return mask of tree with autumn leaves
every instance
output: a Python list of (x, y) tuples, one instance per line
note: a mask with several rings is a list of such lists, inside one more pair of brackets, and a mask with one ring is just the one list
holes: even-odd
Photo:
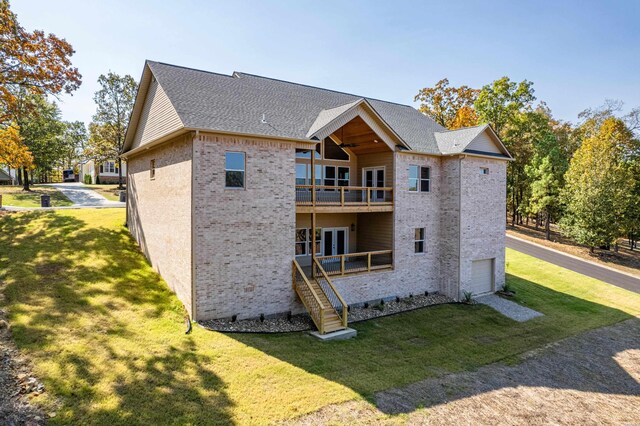
[[(72, 47), (67, 41), (52, 34), (46, 34), (41, 30), (28, 31), (19, 24), (16, 14), (11, 12), (9, 0), (0, 0), (0, 156), (0, 162), (5, 162), (13, 168), (22, 168), (24, 189), (29, 190), (28, 171), (37, 160), (25, 143), (25, 138), (21, 135), (30, 120), (38, 115), (40, 103), (33, 100), (42, 97), (74, 92), (81, 85), (81, 76), (76, 68), (72, 66), (70, 59), (74, 52)], [(8, 158), (12, 159), (12, 163), (8, 164)]]
[[(507, 182), (507, 204), (512, 224), (528, 223), (530, 218), (534, 218), (536, 224), (545, 223), (546, 238), (550, 239), (550, 223), (559, 221), (562, 233), (589, 247), (608, 246), (621, 236), (627, 236), (632, 249), (640, 237), (640, 112), (638, 107), (621, 116), (622, 104), (616, 101), (606, 101), (602, 107), (584, 110), (579, 116), (581, 122), (577, 126), (554, 119), (549, 108), (542, 102), (536, 105), (532, 82), (525, 80), (519, 83), (511, 81), (508, 77), (503, 77), (477, 90), (465, 86), (451, 87), (447, 79), (440, 80), (434, 87), (421, 89), (414, 99), (420, 102), (419, 110), (449, 130), (484, 123), (492, 126), (514, 158), (508, 165)], [(463, 121), (459, 117), (472, 117)]]

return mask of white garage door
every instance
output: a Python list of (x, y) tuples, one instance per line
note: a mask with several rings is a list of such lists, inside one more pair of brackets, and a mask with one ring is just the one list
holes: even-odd
[(484, 260), (472, 261), (472, 273), (470, 287), (470, 291), (475, 295), (492, 292), (493, 290), (493, 259), (488, 259)]

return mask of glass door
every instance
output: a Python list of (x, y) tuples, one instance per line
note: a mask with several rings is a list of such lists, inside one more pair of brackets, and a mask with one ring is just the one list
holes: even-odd
[[(324, 228), (322, 232), (323, 248), (323, 256), (337, 256), (348, 253), (348, 228)], [(339, 261), (339, 258), (326, 259), (325, 262), (335, 262)]]
[[(363, 170), (363, 181), (365, 186), (371, 188), (381, 188), (385, 186), (385, 172), (384, 168), (368, 168)], [(383, 189), (378, 191), (371, 191), (371, 202), (380, 201), (384, 201), (385, 195)]]

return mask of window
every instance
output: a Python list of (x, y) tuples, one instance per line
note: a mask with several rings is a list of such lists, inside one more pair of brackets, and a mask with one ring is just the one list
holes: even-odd
[(227, 152), (225, 155), (225, 186), (228, 188), (245, 188), (245, 153), (241, 152)]
[(480, 174), (483, 175), (488, 175), (489, 173), (489, 168), (485, 167), (481, 167), (480, 170)]
[(335, 186), (336, 184), (336, 170), (335, 166), (325, 166), (324, 181), (324, 185), (327, 186)]
[(419, 166), (413, 165), (409, 165), (409, 191), (416, 192), (430, 192), (430, 167)]
[(338, 172), (337, 180), (338, 186), (349, 186), (350, 180), (350, 171), (349, 167), (339, 167), (337, 168)]
[(111, 161), (106, 161), (100, 167), (100, 173), (116, 173), (117, 171), (116, 167), (115, 166), (115, 162)]
[(415, 249), (415, 253), (424, 253), (425, 251), (425, 228), (415, 228), (414, 243)]
[[(312, 238), (311, 229), (307, 228), (302, 228), (300, 229), (296, 229), (295, 256), (308, 256), (311, 254), (312, 242)], [(316, 228), (316, 255), (321, 255), (321, 228)]]
[(151, 159), (153, 160), (150, 160), (150, 178), (151, 180), (155, 179), (155, 159)]
[[(296, 166), (296, 185), (311, 185), (311, 164), (297, 163)], [(322, 165), (315, 165), (316, 170), (315, 172), (316, 178), (316, 185), (322, 185)]]
[(348, 153), (347, 153), (331, 138), (327, 137), (324, 141), (324, 158), (327, 159), (334, 160), (349, 161), (350, 158)]
[(308, 165), (306, 164), (296, 164), (296, 185), (307, 185), (307, 173)]

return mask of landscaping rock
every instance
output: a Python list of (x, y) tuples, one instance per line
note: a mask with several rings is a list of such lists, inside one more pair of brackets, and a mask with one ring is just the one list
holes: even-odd
[[(315, 329), (315, 326), (307, 313), (292, 316), (290, 320), (283, 316), (271, 318), (264, 318), (263, 322), (259, 318), (234, 321), (230, 319), (223, 319), (204, 321), (198, 323), (204, 328), (216, 331), (225, 332), (252, 333), (275, 333), (305, 331)], [(419, 295), (398, 300), (385, 301), (382, 305), (379, 300), (374, 303), (370, 301), (365, 309), (364, 305), (351, 307), (348, 315), (349, 323), (353, 323), (386, 316), (434, 305), (453, 302), (453, 300), (443, 295), (435, 293), (428, 295)]]

